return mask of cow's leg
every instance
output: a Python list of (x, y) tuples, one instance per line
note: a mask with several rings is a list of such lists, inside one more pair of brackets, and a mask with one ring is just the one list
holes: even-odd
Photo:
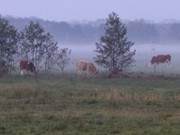
[(20, 75), (24, 76), (22, 75), (24, 75), (24, 71), (22, 70), (20, 70)]
[(86, 78), (89, 78), (90, 76), (90, 68), (88, 63), (86, 71)]
[(29, 75), (29, 71), (27, 70), (25, 70), (25, 75)]
[(170, 65), (171, 63), (170, 59), (169, 61), (168, 59), (167, 64)]
[(157, 64), (154, 64), (154, 74), (158, 73), (157, 72)]

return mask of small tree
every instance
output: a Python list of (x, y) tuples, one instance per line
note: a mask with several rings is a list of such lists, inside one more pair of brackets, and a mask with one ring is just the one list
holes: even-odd
[(56, 53), (58, 49), (58, 45), (57, 47), (58, 43), (56, 41), (55, 43), (53, 36), (49, 33), (47, 33), (47, 35), (46, 42), (47, 42), (44, 47), (44, 52), (45, 50), (44, 57), (44, 66), (45, 72), (48, 72), (53, 66), (55, 62), (54, 63), (55, 59)]
[(64, 69), (67, 65), (68, 64), (69, 64), (70, 59), (69, 55), (70, 57), (71, 52), (72, 51), (67, 48), (62, 48), (64, 49), (59, 49), (56, 54), (56, 61), (57, 65), (60, 69), (63, 74), (64, 70)]
[(105, 35), (101, 37), (100, 42), (98, 43), (96, 43), (96, 49), (97, 55), (95, 58), (96, 63), (108, 69), (111, 73), (113, 72), (117, 72), (122, 71), (126, 68), (134, 61), (133, 56), (135, 55), (135, 51), (131, 51), (130, 49), (134, 44), (133, 42), (129, 41), (128, 40), (127, 35), (127, 31), (126, 27), (121, 21), (119, 17), (116, 13), (115, 14), (114, 12), (110, 14), (106, 21), (105, 28)]
[[(11, 25), (10, 25), (8, 21), (2, 18), (0, 18), (0, 63), (1, 67), (0, 68), (6, 68), (5, 67), (8, 69), (5, 71), (11, 71), (13, 65), (14, 59), (14, 55), (17, 53), (18, 49), (18, 44), (19, 38), (18, 33), (15, 27)], [(3, 67), (2, 66), (3, 64)], [(4, 69), (3, 70), (4, 72)]]

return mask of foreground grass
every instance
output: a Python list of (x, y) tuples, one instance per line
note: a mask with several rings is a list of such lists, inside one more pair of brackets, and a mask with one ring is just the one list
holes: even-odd
[(128, 78), (120, 79), (78, 79), (74, 76), (64, 77), (52, 75), (48, 76), (43, 75), (36, 79), (28, 77), (13, 76), (0, 79), (0, 135), (79, 135), (180, 135), (180, 79), (173, 78), (144, 79), (140, 78), (132, 79)]

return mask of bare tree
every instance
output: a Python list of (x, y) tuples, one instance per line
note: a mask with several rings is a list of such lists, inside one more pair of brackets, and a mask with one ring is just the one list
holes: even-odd
[(49, 72), (55, 64), (55, 59), (56, 53), (58, 49), (58, 43), (54, 41), (53, 37), (49, 32), (47, 35), (46, 43), (47, 42), (44, 47), (45, 51), (44, 58), (44, 68), (45, 72)]
[(65, 66), (66, 67), (69, 63), (70, 59), (69, 55), (70, 57), (71, 52), (72, 51), (67, 48), (62, 48), (64, 49), (59, 49), (56, 54), (56, 63), (62, 73), (64, 73)]

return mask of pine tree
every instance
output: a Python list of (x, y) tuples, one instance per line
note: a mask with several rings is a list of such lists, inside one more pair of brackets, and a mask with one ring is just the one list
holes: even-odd
[(103, 67), (108, 69), (110, 73), (123, 71), (126, 68), (134, 61), (133, 56), (135, 55), (135, 51), (131, 51), (131, 47), (135, 44), (134, 43), (128, 40), (127, 34), (127, 30), (126, 26), (122, 23), (119, 17), (116, 13), (112, 12), (106, 20), (105, 27), (105, 35), (101, 37), (100, 42), (97, 42), (96, 45), (96, 50), (97, 55), (95, 58), (96, 63)]

